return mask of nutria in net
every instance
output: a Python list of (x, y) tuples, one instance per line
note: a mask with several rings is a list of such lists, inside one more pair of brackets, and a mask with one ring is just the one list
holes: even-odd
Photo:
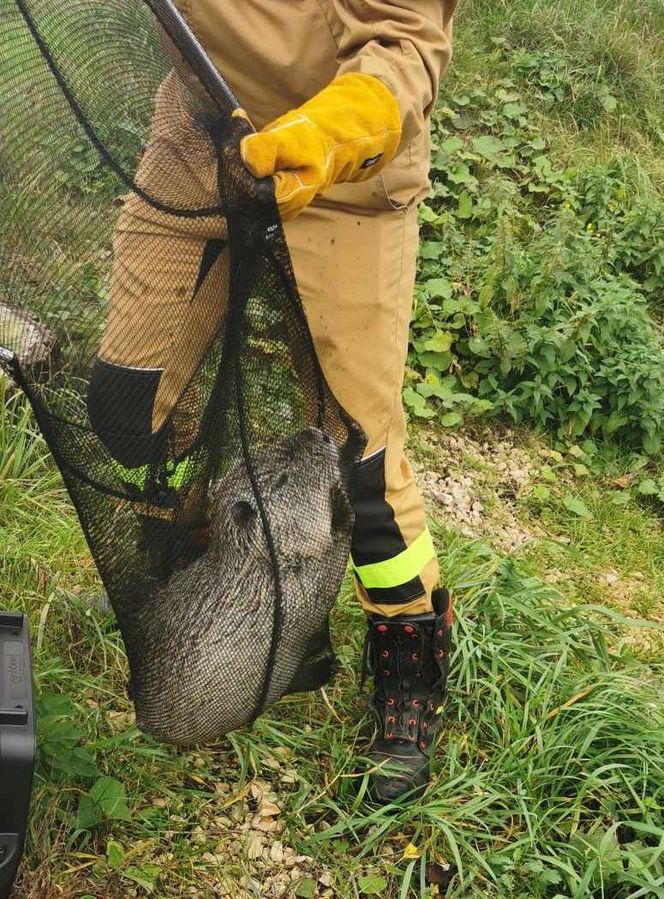
[[(335, 442), (313, 427), (256, 452), (252, 466), (273, 541), (270, 548), (247, 466), (241, 464), (223, 478), (210, 497), (210, 542), (204, 554), (187, 568), (172, 575), (165, 586), (142, 606), (136, 622), (136, 658), (130, 659), (132, 671), (131, 694), (136, 707), (138, 727), (162, 741), (184, 745), (213, 741), (252, 720), (261, 697), (267, 666), (271, 664), (270, 685), (262, 706), (267, 707), (287, 691), (291, 680), (319, 634), (326, 633), (327, 618), (344, 575), (349, 549), (353, 515), (343, 483), (342, 462)], [(282, 616), (281, 635), (272, 659), (275, 583), (271, 552), (276, 555), (281, 575)]]

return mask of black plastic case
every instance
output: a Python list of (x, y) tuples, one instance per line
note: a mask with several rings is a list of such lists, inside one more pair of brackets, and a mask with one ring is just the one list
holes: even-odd
[(0, 899), (9, 897), (23, 849), (28, 819), (35, 757), (35, 723), (32, 670), (28, 624), (23, 614), (0, 612)]

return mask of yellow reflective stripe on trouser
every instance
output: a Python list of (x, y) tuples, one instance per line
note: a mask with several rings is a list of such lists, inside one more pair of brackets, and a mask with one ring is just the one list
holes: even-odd
[(364, 587), (368, 589), (377, 588), (389, 588), (398, 586), (407, 582), (418, 576), (427, 563), (436, 555), (431, 535), (428, 528), (406, 549), (396, 556), (386, 560), (357, 567), (353, 561), (353, 569)]

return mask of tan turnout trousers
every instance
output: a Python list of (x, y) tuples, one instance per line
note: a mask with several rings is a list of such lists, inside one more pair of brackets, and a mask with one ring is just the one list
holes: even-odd
[[(246, 0), (240, 5), (227, 0), (179, 0), (183, 12), (258, 128), (305, 101), (344, 71), (361, 71), (383, 79), (399, 101), (405, 126), (398, 157), (378, 176), (363, 183), (337, 185), (285, 227), (300, 292), (323, 370), (336, 397), (367, 433), (368, 445), (357, 474), (352, 562), (359, 596), (366, 611), (389, 615), (431, 611), (431, 592), (440, 576), (421, 498), (404, 452), (405, 422), (401, 396), (411, 314), (418, 236), (416, 205), (427, 193), (429, 154), (428, 117), (436, 97), (439, 79), (451, 55), (451, 21), (455, 0)], [(92, 383), (90, 406), (117, 388), (122, 395), (123, 378), (148, 377), (154, 380), (153, 431), (159, 430), (195, 367), (222, 313), (216, 300), (226, 272), (223, 219), (178, 219), (154, 210), (132, 193), (125, 200), (114, 243), (114, 268), (107, 327), (98, 356), (103, 384)], [(137, 179), (149, 189), (151, 173), (169, 170), (164, 160), (186, 172), (196, 202), (214, 194), (214, 162), (207, 146), (195, 151), (189, 133), (186, 157), (177, 150), (191, 114), (186, 93), (173, 73), (161, 86), (157, 99), (152, 137)], [(144, 341), (146, 329), (155, 336), (148, 346)]]

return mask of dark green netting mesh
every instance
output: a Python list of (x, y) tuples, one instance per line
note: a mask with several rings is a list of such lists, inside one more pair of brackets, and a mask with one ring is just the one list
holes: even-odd
[(362, 448), (362, 435), (332, 396), (320, 370), (297, 290), (270, 183), (255, 181), (242, 166), (238, 143), (251, 126), (233, 113), (237, 103), (169, 0), (3, 0), (0, 13), (0, 355), (9, 374), (25, 390), (72, 497), (117, 618), (127, 649), (139, 726), (164, 740), (185, 744), (212, 739), (248, 721), (286, 692), (310, 688), (327, 680), (333, 663), (327, 618), (345, 570), (352, 525), (347, 474)]

